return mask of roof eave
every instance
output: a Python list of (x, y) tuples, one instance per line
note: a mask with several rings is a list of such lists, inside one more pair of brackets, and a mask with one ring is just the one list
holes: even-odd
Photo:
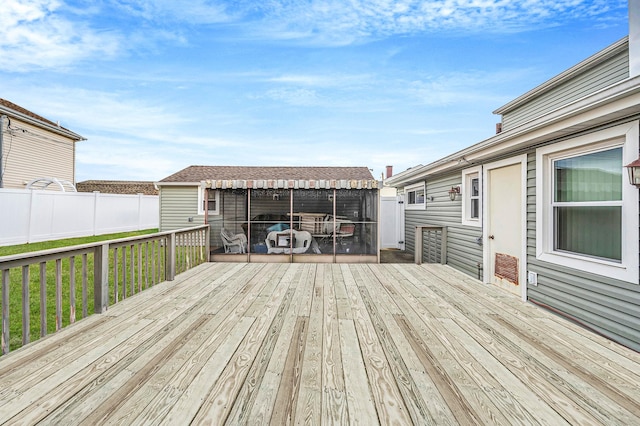
[(2, 105), (0, 105), (0, 114), (5, 114), (17, 118), (35, 126), (51, 131), (62, 136), (67, 137), (77, 142), (87, 140), (87, 139), (80, 135), (67, 129), (47, 123), (15, 110)]
[(157, 181), (159, 182), (154, 182), (154, 186), (155, 185), (159, 187), (164, 186), (202, 186), (204, 181), (196, 182), (169, 182)]
[(378, 189), (379, 185), (378, 181), (374, 179), (321, 179), (317, 180), (313, 179), (207, 179), (199, 182), (154, 182), (159, 187), (202, 186), (200, 187), (223, 190), (236, 189), (297, 189), (350, 189), (355, 190)]

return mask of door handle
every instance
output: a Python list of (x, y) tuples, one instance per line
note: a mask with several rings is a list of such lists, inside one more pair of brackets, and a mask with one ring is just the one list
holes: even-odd
[(494, 240), (494, 235), (489, 235), (488, 238), (492, 240)]

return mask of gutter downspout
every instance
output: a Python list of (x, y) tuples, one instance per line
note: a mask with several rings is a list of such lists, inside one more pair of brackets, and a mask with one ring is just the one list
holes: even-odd
[(0, 189), (4, 187), (3, 182), (4, 169), (3, 168), (3, 142), (4, 128), (4, 124), (6, 116), (1, 114), (0, 119)]

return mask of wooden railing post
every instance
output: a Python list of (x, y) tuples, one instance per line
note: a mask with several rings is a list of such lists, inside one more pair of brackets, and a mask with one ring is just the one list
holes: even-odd
[(9, 276), (9, 269), (1, 271), (2, 276), (1, 280), (2, 306), (2, 322), (1, 345), (1, 353), (4, 354), (8, 353), (10, 350), (10, 342), (9, 319)]
[(107, 310), (109, 293), (108, 286), (108, 271), (109, 263), (108, 258), (109, 248), (109, 244), (103, 244), (95, 247), (94, 256), (94, 309), (95, 313), (102, 313)]
[(175, 258), (176, 250), (176, 233), (172, 231), (168, 236), (166, 251), (166, 275), (165, 279), (168, 281), (172, 281), (175, 279), (176, 269), (176, 256)]
[(443, 264), (443, 265), (447, 263), (447, 227), (442, 227), (441, 232), (441, 262), (439, 263)]
[(205, 239), (204, 243), (205, 247), (205, 252), (204, 257), (205, 255), (204, 261), (209, 263), (210, 259), (210, 234), (211, 230), (209, 225), (205, 230)]
[(24, 265), (22, 268), (22, 344), (25, 345), (30, 342), (30, 295), (29, 286), (30, 282), (29, 265)]
[(422, 264), (423, 240), (423, 226), (416, 226), (415, 231), (415, 241), (414, 256), (415, 264), (420, 265)]

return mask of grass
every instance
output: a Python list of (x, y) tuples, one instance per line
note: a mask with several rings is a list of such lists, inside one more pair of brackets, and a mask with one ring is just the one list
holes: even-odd
[[(63, 258), (60, 263), (62, 282), (61, 304), (62, 310), (61, 315), (62, 327), (70, 324), (72, 315), (70, 281), (73, 273), (75, 280), (75, 293), (76, 319), (82, 319), (82, 255), (75, 258), (72, 273), (70, 258)], [(10, 288), (9, 293), (9, 318), (10, 348), (14, 349), (22, 345), (22, 268), (14, 268), (9, 271)], [(68, 239), (4, 247), (0, 247), (0, 256), (30, 252), (134, 236), (149, 234), (158, 230), (152, 229), (143, 231)], [(134, 254), (132, 263), (129, 256), (131, 248), (127, 248), (126, 258), (127, 266), (122, 268), (122, 249), (120, 249), (117, 260), (112, 249), (109, 254), (109, 271), (110, 305), (115, 301), (114, 277), (113, 262), (118, 260), (120, 287), (118, 293), (119, 300), (123, 297), (122, 281), (123, 269), (128, 285), (126, 296), (131, 296), (131, 271), (133, 267), (134, 279), (141, 280), (147, 275), (145, 270), (142, 278), (137, 276), (138, 260), (138, 250), (142, 247), (138, 245), (133, 247)], [(29, 267), (29, 283), (30, 341), (37, 340), (41, 333), (40, 316), (40, 264), (34, 264)], [(56, 261), (46, 262), (46, 304), (47, 334), (54, 332), (56, 324)], [(87, 305), (87, 315), (94, 313), (93, 292), (93, 253), (88, 253), (86, 257), (88, 275), (86, 291)], [(161, 254), (159, 268), (164, 268), (164, 248), (154, 243), (154, 249)]]
[(83, 237), (56, 240), (41, 242), (16, 245), (0, 247), (0, 256), (4, 256), (31, 252), (69, 246), (86, 244), (94, 242), (116, 239), (148, 234), (158, 232), (157, 228), (139, 231)]

